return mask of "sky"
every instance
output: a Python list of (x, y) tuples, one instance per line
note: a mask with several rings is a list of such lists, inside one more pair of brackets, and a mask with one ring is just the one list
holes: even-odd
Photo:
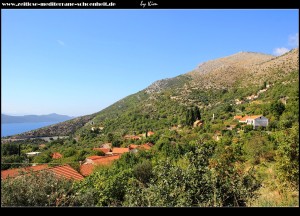
[(129, 95), (144, 89), (156, 80), (174, 77), (192, 70), (202, 62), (234, 54), (241, 51), (263, 52), (267, 54), (280, 55), (294, 48), (299, 46), (299, 10), (146, 10), (142, 9), (138, 10), (53, 10), (1, 10), (1, 66), (1, 113), (16, 115), (35, 114), (39, 115), (53, 113), (75, 116), (87, 115), (101, 110), (119, 100)]

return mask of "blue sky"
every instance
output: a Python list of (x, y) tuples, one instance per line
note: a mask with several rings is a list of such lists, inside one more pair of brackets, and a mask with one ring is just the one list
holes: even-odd
[(144, 10), (2, 10), (1, 75), (2, 113), (18, 115), (27, 114), (43, 114), (56, 113), (77, 116), (94, 113), (112, 104), (123, 97), (141, 90), (157, 80), (176, 76), (191, 71), (200, 63), (213, 59), (233, 54), (240, 51), (247, 51), (260, 52), (279, 55), (298, 46), (299, 16), (298, 10)]

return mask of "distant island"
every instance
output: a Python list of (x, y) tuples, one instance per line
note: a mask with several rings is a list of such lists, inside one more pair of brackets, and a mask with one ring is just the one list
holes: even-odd
[(73, 118), (75, 118), (65, 115), (61, 115), (54, 113), (46, 115), (30, 115), (18, 116), (14, 116), (3, 114), (1, 114), (1, 122), (2, 124), (17, 123), (29, 123), (48, 122), (59, 122), (69, 120)]

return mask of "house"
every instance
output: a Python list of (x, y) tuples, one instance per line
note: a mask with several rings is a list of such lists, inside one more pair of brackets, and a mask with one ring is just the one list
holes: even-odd
[(132, 135), (126, 135), (125, 134), (124, 139), (131, 140), (139, 140), (142, 138), (140, 136)]
[(148, 131), (147, 134), (148, 137), (154, 135), (154, 132), (152, 131)]
[(85, 161), (87, 161), (84, 163), (92, 164), (96, 163), (94, 161), (102, 158), (106, 156), (98, 156), (94, 155), (96, 156), (91, 156), (87, 157)]
[(1, 179), (7, 179), (8, 177), (12, 178), (23, 175), (27, 173), (32, 172), (45, 171), (50, 172), (54, 174), (58, 177), (62, 177), (68, 179), (78, 180), (82, 180), (83, 178), (84, 177), (80, 174), (69, 165), (63, 165), (52, 167), (47, 166), (49, 165), (44, 164), (42, 165), (38, 165), (24, 168), (20, 168), (5, 170), (1, 171)]
[(110, 152), (110, 148), (93, 148), (94, 151), (100, 151), (104, 153), (105, 154), (109, 152)]
[(42, 165), (30, 166), (31, 167), (22, 168), (18, 168), (5, 170), (1, 171), (1, 179), (5, 179), (9, 177), (15, 177), (21, 175), (23, 174), (21, 173), (33, 172), (43, 170), (49, 167), (45, 164)]
[(135, 149), (140, 145), (131, 144), (129, 146), (129, 150)]
[(137, 145), (133, 144), (129, 145), (129, 151), (133, 153), (136, 153), (140, 150), (150, 150), (153, 145), (153, 144), (149, 142), (150, 143), (146, 143), (141, 145)]
[(42, 152), (28, 152), (30, 153), (26, 153), (27, 157), (33, 157), (38, 155)]
[(115, 155), (120, 155), (124, 153), (129, 152), (129, 148), (113, 148), (112, 150), (112, 154)]
[(80, 166), (80, 172), (83, 176), (87, 176), (93, 173), (95, 167), (100, 165), (105, 166), (109, 165), (115, 160), (119, 159), (120, 157), (120, 155), (115, 155), (113, 156), (102, 156), (101, 158), (95, 159), (94, 159), (92, 163), (85, 162), (85, 163)]
[(83, 180), (84, 179), (83, 176), (70, 166), (71, 165), (66, 164), (64, 165), (52, 167), (46, 170), (53, 173), (57, 176), (59, 177), (63, 177), (67, 179), (79, 180)]
[(253, 127), (254, 129), (260, 126), (265, 127), (269, 126), (268, 125), (268, 119), (265, 117), (261, 115), (254, 115), (252, 116), (246, 116), (240, 119), (239, 122), (242, 123), (246, 123), (248, 125), (253, 125)]

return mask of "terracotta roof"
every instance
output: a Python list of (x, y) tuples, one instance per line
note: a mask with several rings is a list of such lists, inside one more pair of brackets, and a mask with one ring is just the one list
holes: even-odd
[(27, 173), (31, 171), (39, 171), (44, 170), (52, 172), (56, 175), (62, 177), (64, 177), (68, 179), (81, 180), (83, 179), (83, 176), (81, 175), (69, 165), (65, 165), (53, 167), (50, 167), (49, 169), (48, 165), (44, 164), (45, 165), (30, 166), (32, 167), (22, 168), (21, 169), (19, 168), (1, 171), (1, 179), (5, 179), (9, 176), (10, 177), (15, 177), (20, 175), (21, 173), (19, 172), (23, 171)]
[(50, 171), (54, 173), (55, 175), (66, 178), (66, 179), (81, 180), (83, 179), (83, 176), (80, 174), (69, 165), (67, 164), (65, 165), (48, 168), (47, 171)]
[(245, 116), (238, 121), (246, 121), (248, 119), (255, 119), (260, 117), (263, 115), (255, 115), (251, 116)]
[(116, 155), (114, 156), (110, 156), (104, 157), (100, 159), (98, 159), (94, 161), (94, 164), (84, 164), (80, 166), (80, 172), (83, 176), (87, 176), (91, 174), (92, 174), (93, 170), (94, 170), (95, 166), (100, 165), (109, 165), (115, 160), (119, 159), (120, 155)]
[(110, 152), (110, 148), (93, 148), (93, 150), (98, 151), (102, 151), (104, 153)]
[(242, 116), (234, 116), (234, 119), (238, 119), (238, 120), (242, 119)]
[(147, 134), (149, 136), (154, 135), (154, 132), (152, 131), (148, 131)]
[(80, 172), (83, 176), (87, 176), (91, 174), (92, 174), (93, 171), (95, 167), (93, 164), (84, 164), (80, 166)]
[(63, 158), (62, 157), (62, 155), (58, 152), (56, 152), (52, 154), (52, 158), (55, 159)]
[(245, 116), (240, 119), (238, 120), (241, 121), (246, 121), (249, 117), (250, 116)]
[(249, 116), (249, 119), (255, 119), (261, 117), (263, 115), (252, 115), (254, 116)]
[(47, 169), (48, 167), (48, 165), (44, 164), (42, 165), (32, 166), (24, 168), (18, 168), (5, 170), (1, 171), (1, 179), (5, 179), (9, 177), (15, 177), (19, 175), (23, 172), (37, 171)]
[(132, 149), (134, 149), (138, 147), (138, 145), (132, 144), (129, 145), (129, 146), (130, 151)]
[(113, 148), (112, 151), (113, 154), (122, 154), (128, 152), (129, 152), (129, 148)]
[(94, 160), (95, 160), (105, 157), (103, 156), (98, 156), (94, 155), (96, 156), (91, 156), (87, 157), (87, 159)]

